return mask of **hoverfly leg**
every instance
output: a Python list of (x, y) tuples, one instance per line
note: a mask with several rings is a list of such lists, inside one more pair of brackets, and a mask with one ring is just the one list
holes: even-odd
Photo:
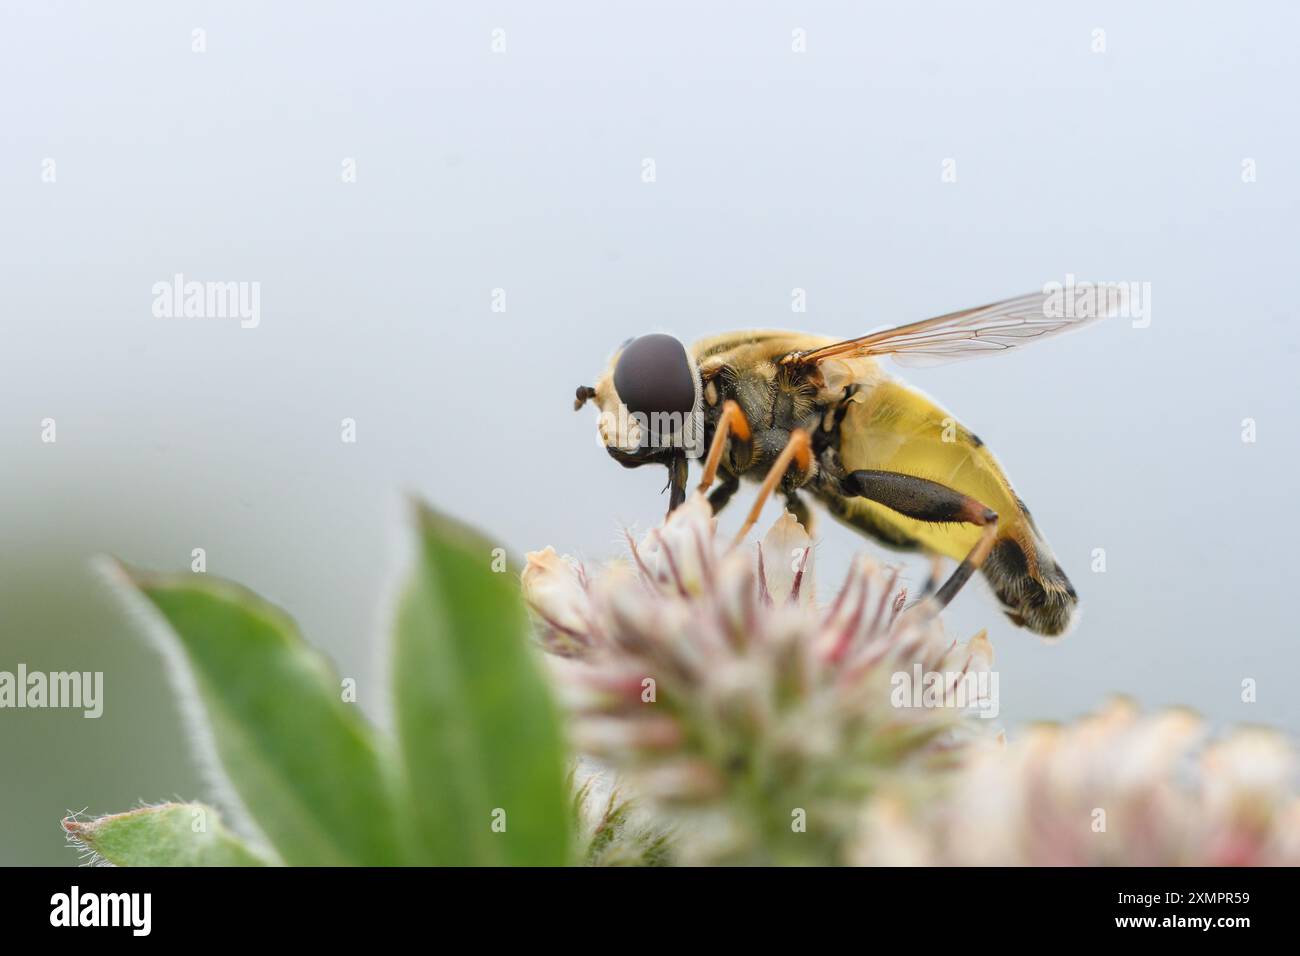
[(707, 491), (717, 476), (721, 459), (729, 437), (734, 436), (738, 442), (748, 442), (751, 437), (750, 426), (740, 406), (733, 400), (727, 400), (722, 408), (705, 463), (703, 475), (698, 490), (702, 493)]
[(934, 592), (933, 599), (938, 608), (945, 608), (990, 554), (996, 536), (998, 516), (994, 511), (975, 499), (937, 482), (894, 472), (859, 470), (849, 474), (840, 482), (843, 494), (871, 499), (913, 519), (930, 522), (945, 522), (958, 521), (982, 527), (984, 532), (974, 546), (941, 587)]
[(792, 464), (796, 465), (803, 474), (809, 472), (813, 463), (811, 438), (805, 429), (796, 428), (791, 431), (786, 445), (769, 470), (760, 489), (757, 497), (744, 523), (732, 542), (733, 548), (742, 541), (759, 518), (764, 504), (781, 482)]
[(670, 498), (668, 511), (669, 515), (685, 501), (688, 476), (688, 462), (684, 453), (678, 452), (673, 454), (667, 466), (669, 474), (668, 487), (670, 491)]
[(729, 473), (723, 473), (719, 485), (710, 492), (708, 500), (714, 514), (718, 514), (733, 496), (740, 486), (739, 478)]
[(984, 530), (979, 540), (934, 596), (934, 601), (939, 609), (946, 607), (974, 573), (981, 566), (991, 550), (996, 533), (996, 516), (993, 522), (984, 526)]

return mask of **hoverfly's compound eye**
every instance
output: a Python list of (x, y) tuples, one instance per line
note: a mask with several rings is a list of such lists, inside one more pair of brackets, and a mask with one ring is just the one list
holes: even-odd
[(619, 397), (629, 411), (647, 414), (662, 413), (686, 414), (692, 411), (696, 398), (696, 384), (689, 357), (682, 343), (670, 335), (655, 333), (635, 338), (623, 349), (614, 371), (614, 385)]

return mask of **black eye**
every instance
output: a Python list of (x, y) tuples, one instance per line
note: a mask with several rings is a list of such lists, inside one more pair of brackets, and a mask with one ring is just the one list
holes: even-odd
[(635, 338), (623, 349), (614, 371), (614, 386), (621, 400), (631, 412), (652, 413), (689, 413), (694, 407), (696, 386), (685, 347), (675, 337), (656, 333)]

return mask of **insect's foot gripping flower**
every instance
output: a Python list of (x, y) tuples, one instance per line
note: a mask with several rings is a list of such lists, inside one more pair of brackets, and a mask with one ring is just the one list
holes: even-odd
[(1128, 701), (1114, 701), (1097, 714), (1070, 725), (1037, 726), (1009, 745), (975, 750), (944, 800), (919, 808), (889, 797), (878, 797), (867, 810), (856, 862), (889, 864), (1042, 865), (1300, 865), (1300, 799), (1295, 792), (1296, 755), (1282, 735), (1259, 728), (1244, 729), (1206, 745), (1206, 727), (1188, 711), (1174, 710), (1142, 717)]
[(719, 541), (708, 501), (698, 494), (672, 513), (664, 526), (629, 544), (629, 557), (592, 572), (549, 548), (529, 555), (522, 583), (572, 718), (572, 735), (579, 750), (620, 772), (628, 794), (670, 815), (686, 861), (836, 862), (842, 860), (864, 799), (884, 781), (911, 779), (914, 768), (948, 768), (978, 722), (966, 718), (990, 703), (987, 691), (991, 650), (983, 634), (963, 645), (945, 638), (930, 602), (907, 606), (896, 575), (865, 561), (856, 562), (828, 607), (816, 603), (813, 542), (791, 513), (783, 516), (756, 547), (728, 549)]

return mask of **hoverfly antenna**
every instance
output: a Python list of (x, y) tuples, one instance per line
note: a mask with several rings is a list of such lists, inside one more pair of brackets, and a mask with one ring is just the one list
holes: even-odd
[(575, 411), (580, 410), (588, 400), (596, 397), (596, 390), (592, 387), (588, 386), (579, 386), (576, 391), (576, 396), (574, 406)]

